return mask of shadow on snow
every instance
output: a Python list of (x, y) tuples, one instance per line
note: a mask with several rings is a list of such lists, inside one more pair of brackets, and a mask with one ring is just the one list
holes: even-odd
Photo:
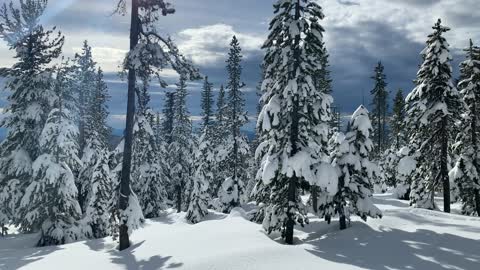
[[(404, 270), (421, 270), (460, 269), (469, 270), (480, 269), (480, 241), (470, 239), (450, 234), (439, 234), (433, 231), (421, 229), (414, 232), (409, 232), (397, 229), (385, 228), (378, 232), (362, 222), (352, 222), (352, 227), (344, 231), (339, 231), (325, 235), (313, 233), (301, 242), (311, 246), (307, 251), (323, 259), (338, 263), (347, 264), (373, 270), (389, 270), (393, 269)], [(332, 226), (339, 225), (335, 221)]]

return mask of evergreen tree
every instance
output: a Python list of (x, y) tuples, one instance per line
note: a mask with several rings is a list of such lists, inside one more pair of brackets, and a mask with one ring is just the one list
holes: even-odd
[(203, 115), (202, 119), (203, 121), (202, 126), (204, 130), (205, 131), (207, 127), (211, 127), (213, 124), (213, 107), (212, 109), (213, 103), (213, 95), (212, 91), (213, 85), (208, 81), (208, 77), (209, 76), (205, 77), (202, 94), (201, 106), (203, 111)]
[(384, 67), (380, 61), (375, 69), (375, 74), (372, 78), (375, 82), (375, 87), (371, 92), (373, 100), (372, 103), (373, 108), (372, 113), (373, 117), (372, 118), (374, 132), (375, 144), (375, 154), (377, 158), (382, 154), (386, 147), (386, 133), (388, 102), (388, 93), (387, 89), (386, 76), (384, 73)]
[[(124, 62), (124, 68), (128, 73), (128, 86), (126, 124), (122, 171), (120, 185), (120, 191), (119, 204), (121, 219), (121, 224), (119, 230), (120, 242), (119, 249), (123, 250), (129, 247), (130, 243), (129, 238), (129, 232), (132, 228), (127, 225), (136, 223), (135, 219), (141, 218), (141, 211), (135, 212), (141, 208), (137, 205), (132, 205), (129, 203), (137, 203), (137, 198), (131, 191), (130, 180), (131, 174), (133, 139), (133, 131), (135, 123), (135, 95), (137, 91), (137, 76), (140, 76), (143, 82), (150, 82), (152, 75), (157, 77), (161, 86), (166, 88), (167, 84), (162, 78), (161, 71), (166, 68), (169, 67), (185, 78), (190, 79), (196, 79), (199, 77), (198, 70), (181, 54), (171, 38), (166, 38), (162, 37), (157, 28), (156, 23), (159, 19), (160, 15), (164, 16), (175, 13), (175, 10), (170, 3), (163, 0), (147, 1), (131, 0), (130, 45), (130, 50)], [(124, 14), (126, 12), (127, 0), (118, 0), (117, 7), (117, 12)]]
[[(91, 152), (87, 151), (86, 153), (92, 153), (91, 161), (94, 161), (91, 170), (90, 187), (88, 199), (85, 212), (85, 219), (91, 228), (91, 236), (95, 238), (102, 238), (113, 234), (116, 223), (113, 216), (114, 211), (113, 207), (114, 203), (114, 189), (116, 185), (111, 180), (109, 162), (109, 153), (104, 143), (100, 141), (92, 136), (87, 141), (86, 149), (91, 149)], [(95, 131), (92, 131), (91, 135), (95, 135)]]
[(391, 127), (392, 137), (396, 143), (394, 145), (397, 150), (401, 148), (401, 147), (405, 142), (405, 122), (404, 124), (405, 118), (405, 100), (403, 94), (403, 90), (399, 89), (396, 94), (393, 101), (393, 107), (392, 109), (393, 113), (391, 123)]
[(76, 221), (80, 218), (81, 210), (77, 200), (77, 190), (74, 175), (71, 168), (80, 166), (78, 139), (78, 129), (75, 124), (71, 113), (67, 108), (67, 104), (71, 103), (70, 96), (71, 88), (66, 87), (68, 79), (64, 70), (60, 69), (57, 75), (55, 88), (57, 96), (55, 100), (54, 108), (50, 113), (41, 135), (39, 143), (42, 154), (35, 160), (32, 166), (33, 172), (32, 181), (25, 191), (20, 203), (19, 213), (24, 218), (18, 223), (24, 230), (29, 228), (42, 231), (38, 246), (63, 244), (74, 241), (84, 236), (82, 228), (77, 227)]
[(399, 152), (405, 144), (406, 133), (404, 129), (405, 129), (405, 102), (402, 91), (403, 90), (399, 89), (396, 94), (393, 101), (393, 114), (391, 118), (391, 138), (393, 142), (387, 150), (383, 153), (379, 164), (381, 171), (384, 184), (391, 187), (397, 187), (397, 183), (398, 167), (402, 155), (399, 155)]
[[(84, 104), (88, 105), (84, 109), (85, 122), (82, 127), (89, 132), (84, 133), (86, 143), (83, 149), (81, 149), (82, 157), (82, 166), (77, 178), (77, 185), (79, 192), (79, 204), (85, 213), (93, 183), (92, 178), (94, 173), (99, 174), (103, 174), (105, 172), (95, 172), (96, 169), (103, 170), (103, 165), (97, 166), (98, 161), (103, 158), (104, 152), (108, 150), (110, 131), (109, 127), (107, 126), (108, 110), (106, 103), (109, 97), (106, 83), (103, 80), (103, 72), (99, 68), (94, 80), (94, 87), (89, 94), (89, 100)], [(83, 106), (80, 102), (79, 106)]]
[(149, 107), (149, 103), (150, 97), (148, 93), (148, 83), (144, 81), (142, 88), (139, 92), (137, 116), (134, 128), (134, 139), (132, 165), (132, 185), (134, 193), (137, 195), (143, 214), (147, 218), (152, 218), (159, 217), (162, 212), (166, 207), (167, 194), (165, 188), (165, 177), (162, 165), (161, 167), (158, 152), (158, 147), (153, 129), (151, 125), (154, 121), (155, 116), (153, 112)]
[(263, 94), (262, 101), (264, 105), (259, 117), (258, 126), (260, 130), (260, 145), (256, 151), (261, 161), (261, 166), (257, 175), (259, 183), (256, 189), (270, 192), (267, 201), (263, 191), (258, 193), (257, 203), (265, 203), (263, 226), (267, 232), (280, 231), (288, 244), (293, 244), (293, 229), (295, 224), (304, 225), (307, 221), (305, 208), (300, 198), (299, 188), (304, 183), (317, 186), (320, 194), (333, 192), (336, 188), (336, 173), (330, 174), (333, 169), (328, 162), (327, 147), (329, 130), (331, 95), (316, 89), (313, 78), (321, 65), (322, 58), (318, 56), (322, 49), (322, 39), (324, 30), (320, 23), (324, 16), (321, 7), (313, 1), (281, 0), (274, 3), (275, 15), (270, 25), (270, 33), (264, 47), (267, 51), (264, 61), (266, 78), (262, 84)]
[(227, 137), (228, 132), (227, 127), (227, 109), (226, 102), (225, 89), (223, 85), (221, 85), (217, 98), (214, 131), (214, 139), (217, 143), (215, 146), (215, 153), (214, 176), (214, 181), (213, 186), (210, 187), (212, 197), (217, 197), (218, 192), (223, 182), (226, 178), (228, 173), (226, 168), (227, 164), (227, 157), (228, 153), (225, 146), (227, 145), (228, 138)]
[[(53, 70), (48, 65), (61, 54), (64, 38), (60, 33), (54, 33), (55, 29), (47, 30), (39, 24), (39, 20), (47, 5), (47, 0), (21, 0), (16, 7), (12, 1), (8, 6), (5, 2), (0, 8), (0, 37), (6, 42), (9, 49), (15, 53), (16, 63), (10, 68), (0, 68), (0, 76), (6, 78), (5, 89), (12, 91), (8, 99), (9, 103), (4, 112), (7, 116), (1, 123), (1, 127), (8, 129), (7, 135), (0, 145), (0, 204), (0, 223), (11, 220), (24, 220), (25, 216), (18, 216), (15, 209), (19, 199), (23, 196), (24, 189), (32, 183), (33, 171), (32, 164), (41, 154), (39, 139), (51, 108), (51, 102), (54, 98), (52, 74)], [(23, 228), (29, 232), (35, 228)]]
[[(83, 156), (83, 150), (86, 144), (88, 132), (92, 132), (86, 126), (89, 122), (88, 117), (89, 103), (92, 99), (92, 95), (96, 86), (97, 88), (96, 64), (93, 59), (92, 52), (92, 48), (89, 46), (87, 41), (84, 41), (81, 54), (75, 54), (75, 58), (77, 67), (76, 78), (77, 76), (76, 88), (79, 104), (78, 103), (79, 111), (78, 119), (79, 127), (79, 143), (81, 151), (81, 156)], [(97, 134), (101, 134), (99, 131)]]
[(241, 81), (241, 76), (242, 70), (241, 63), (242, 59), (241, 50), (238, 40), (235, 36), (231, 40), (229, 55), (227, 62), (228, 81), (227, 84), (228, 93), (227, 108), (227, 138), (224, 142), (226, 143), (225, 148), (227, 153), (226, 160), (226, 165), (225, 169), (227, 173), (227, 179), (224, 181), (232, 184), (231, 192), (237, 193), (227, 197), (219, 195), (222, 211), (229, 213), (232, 208), (241, 206), (244, 186), (247, 181), (249, 147), (247, 139), (240, 131), (241, 127), (245, 125), (248, 121), (247, 113), (244, 111), (245, 101), (241, 89), (244, 85)]
[(172, 182), (175, 188), (176, 207), (178, 212), (181, 212), (185, 203), (185, 197), (188, 196), (187, 187), (191, 180), (193, 168), (193, 159), (194, 139), (192, 135), (192, 125), (186, 103), (187, 93), (186, 78), (181, 75), (175, 94), (175, 103), (174, 122), (172, 134), (172, 142), (169, 146), (170, 157), (169, 155), (170, 170), (169, 174)]
[(452, 59), (449, 50), (449, 46), (443, 35), (449, 28), (442, 26), (440, 18), (433, 28), (434, 32), (429, 35), (426, 48), (422, 52), (423, 62), (417, 75), (416, 88), (406, 97), (407, 126), (409, 133), (409, 145), (417, 146), (415, 150), (419, 152), (419, 158), (417, 162), (417, 168), (414, 174), (410, 197), (411, 203), (417, 207), (432, 209), (436, 208), (434, 200), (434, 193), (439, 183), (443, 183), (444, 203), (444, 212), (450, 212), (450, 186), (448, 174), (449, 150), (451, 145), (453, 128), (459, 116), (459, 110), (461, 106), (459, 94), (452, 82), (452, 68), (450, 63)]
[(369, 216), (374, 218), (381, 217), (381, 211), (372, 203), (373, 183), (369, 180), (374, 177), (377, 172), (376, 165), (370, 159), (370, 154), (373, 149), (373, 144), (370, 138), (372, 131), (372, 126), (368, 115), (368, 111), (361, 105), (354, 113), (350, 121), (350, 130), (346, 135), (338, 134), (336, 140), (336, 147), (332, 154), (333, 160), (333, 165), (337, 167), (339, 174), (338, 192), (334, 197), (335, 207), (340, 217), (340, 229), (346, 229), (346, 219), (352, 214), (359, 215), (364, 221)]
[(480, 144), (479, 135), (480, 129), (479, 125), (480, 121), (480, 48), (474, 45), (470, 39), (470, 47), (466, 49), (467, 59), (461, 63), (461, 79), (458, 85), (460, 93), (467, 108), (460, 126), (462, 132), (458, 134), (457, 142), (454, 149), (459, 156), (454, 167), (449, 174), (459, 188), (462, 205), (462, 213), (468, 215), (476, 215), (480, 216), (480, 155), (479, 157)]
[(189, 205), (187, 211), (187, 219), (192, 223), (198, 223), (204, 216), (208, 214), (208, 209), (210, 198), (210, 194), (212, 194), (211, 187), (214, 183), (215, 145), (213, 140), (214, 138), (213, 130), (214, 132), (213, 112), (212, 108), (213, 102), (212, 89), (213, 85), (208, 82), (208, 77), (205, 78), (202, 94), (202, 101), (201, 105), (203, 112), (203, 116), (202, 131), (197, 150), (195, 154), (195, 173), (192, 179), (191, 190), (189, 197)]
[(162, 110), (163, 117), (162, 126), (161, 124), (162, 130), (161, 132), (163, 140), (168, 146), (172, 141), (172, 134), (174, 118), (175, 106), (175, 92), (166, 92), (165, 95), (165, 103), (163, 111)]

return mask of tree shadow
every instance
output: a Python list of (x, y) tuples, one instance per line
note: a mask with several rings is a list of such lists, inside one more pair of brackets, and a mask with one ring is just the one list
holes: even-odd
[(410, 205), (408, 201), (403, 201), (389, 197), (385, 197), (387, 196), (379, 198), (373, 197), (372, 196), (372, 200), (375, 205), (386, 205), (399, 208), (406, 208), (410, 207)]
[(183, 266), (183, 263), (167, 263), (171, 258), (171, 256), (162, 257), (158, 255), (153, 256), (146, 260), (137, 260), (134, 254), (137, 248), (141, 246), (145, 241), (136, 244), (127, 249), (122, 251), (114, 250), (110, 251), (110, 254), (114, 257), (110, 260), (115, 264), (124, 265), (125, 269), (132, 270), (149, 270), (172, 269), (177, 268)]
[(110, 250), (115, 249), (117, 245), (115, 242), (109, 242), (105, 241), (105, 238), (99, 238), (101, 239), (96, 239), (84, 241), (83, 244), (84, 244), (90, 248), (90, 249), (95, 251)]
[(450, 234), (439, 234), (433, 231), (421, 229), (414, 232), (409, 232), (396, 229), (385, 228), (380, 231), (375, 230), (361, 222), (353, 222), (353, 227), (344, 231), (339, 231), (320, 238), (316, 235), (309, 236), (303, 243), (310, 245), (307, 251), (323, 259), (338, 263), (352, 265), (372, 270), (410, 270), (414, 269), (419, 270), (462, 269), (467, 270), (480, 269), (480, 241), (470, 239)]
[[(439, 215), (443, 215), (443, 212), (431, 212), (434, 214), (429, 216), (430, 218), (424, 216), (413, 212), (393, 211), (388, 211), (388, 215), (408, 220), (416, 224), (420, 225), (424, 225), (429, 224), (434, 226), (445, 227), (449, 227), (466, 231), (476, 233), (480, 233), (480, 226), (472, 226), (460, 224), (448, 223), (444, 223), (436, 221), (431, 219), (432, 215), (434, 218), (436, 213)], [(456, 219), (463, 220), (467, 220), (466, 216), (460, 216)], [(479, 223), (480, 225), (480, 218)], [(427, 210), (430, 211), (432, 210)]]
[[(13, 270), (18, 269), (27, 265), (34, 262), (42, 259), (48, 255), (54, 252), (63, 249), (58, 246), (50, 246), (38, 248), (34, 247), (26, 246), (27, 244), (36, 243), (37, 241), (31, 239), (38, 237), (34, 234), (17, 235), (7, 236), (3, 238), (0, 238), (1, 245), (0, 250), (0, 269), (5, 270)], [(16, 247), (20, 244), (23, 247)]]

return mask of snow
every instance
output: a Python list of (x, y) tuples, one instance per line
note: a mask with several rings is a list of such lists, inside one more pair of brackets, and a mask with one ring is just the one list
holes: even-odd
[(260, 225), (245, 220), (245, 213), (243, 209), (234, 208), (229, 216), (211, 211), (206, 221), (191, 226), (185, 220), (185, 213), (176, 214), (170, 211), (160, 218), (146, 221), (145, 226), (132, 235), (132, 247), (119, 253), (116, 249), (117, 244), (109, 238), (85, 241), (56, 247), (32, 248), (37, 239), (37, 235), (11, 235), (5, 238), (0, 238), (0, 270), (20, 269), (24, 270), (61, 269), (77, 270), (91, 269), (114, 270), (135, 269), (224, 270), (272, 269), (276, 270), (309, 269), (348, 270), (369, 269), (373, 270), (412, 269), (423, 270), (456, 269), (471, 270), (480, 269), (480, 237), (479, 218), (469, 217), (426, 210), (409, 208), (407, 202), (394, 199), (389, 193), (374, 196), (374, 201), (384, 214), (383, 219), (370, 219), (365, 223), (352, 216), (351, 226), (343, 231), (338, 231), (338, 221), (332, 221), (331, 225), (310, 215), (310, 224), (302, 228), (297, 226), (295, 231), (296, 245), (290, 246), (282, 244), (277, 235), (267, 236), (261, 230)]

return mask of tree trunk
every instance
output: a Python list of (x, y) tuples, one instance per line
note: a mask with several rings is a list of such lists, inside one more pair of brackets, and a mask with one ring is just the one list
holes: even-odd
[(347, 228), (346, 219), (346, 217), (344, 211), (343, 205), (339, 205), (339, 210), (338, 208), (339, 216), (339, 220), (340, 230), (343, 230)]
[(317, 186), (313, 185), (311, 187), (312, 205), (314, 213), (318, 213), (318, 193)]
[(285, 236), (285, 240), (287, 244), (293, 244), (294, 226), (295, 222), (294, 219), (294, 215), (293, 215), (290, 210), (291, 208), (290, 203), (295, 203), (296, 199), (296, 186), (297, 178), (298, 177), (294, 176), (289, 179), (288, 188), (288, 199), (289, 205), (287, 215), (288, 218), (286, 226)]
[[(297, 182), (298, 180), (295, 174), (288, 180), (288, 196), (287, 219), (285, 233), (285, 240), (287, 244), (293, 244), (294, 225), (295, 223), (294, 217), (295, 215), (292, 210), (293, 205), (296, 205), (296, 196)], [(294, 156), (298, 151), (297, 145), (298, 141), (299, 127), (299, 116), (298, 112), (299, 108), (299, 99), (297, 95), (294, 98), (292, 113), (292, 122), (291, 129), (290, 140), (292, 147), (291, 156)], [(290, 78), (293, 79), (295, 78), (297, 69), (300, 64), (301, 53), (299, 48), (300, 44), (300, 33), (295, 37), (294, 50), (294, 60), (295, 62), (293, 70), (290, 71)], [(295, 20), (300, 20), (300, 0), (297, 0), (295, 11)]]
[(480, 191), (478, 190), (477, 189), (474, 193), (475, 205), (477, 213), (477, 214), (480, 218)]
[(442, 122), (442, 137), (441, 156), (441, 179), (443, 183), (444, 210), (444, 212), (449, 213), (450, 213), (450, 185), (448, 173), (448, 138), (446, 129), (447, 127), (447, 119), (445, 116)]
[(177, 212), (180, 213), (182, 209), (181, 210), (182, 202), (182, 192), (181, 185), (177, 185), (176, 187), (177, 199)]
[[(129, 197), (131, 192), (130, 187), (131, 160), (132, 158), (133, 132), (135, 109), (135, 93), (136, 77), (135, 70), (130, 66), (128, 73), (128, 89), (127, 112), (126, 120), (125, 141), (122, 168), (122, 173), (120, 185), (119, 207), (121, 211), (125, 211), (128, 207)], [(131, 52), (137, 45), (139, 40), (140, 27), (139, 23), (139, 9), (138, 0), (132, 0), (131, 22), (130, 39), (130, 48)], [(128, 228), (125, 222), (121, 222), (119, 230), (119, 236), (120, 242), (119, 249), (124, 250), (130, 246), (128, 231)]]

